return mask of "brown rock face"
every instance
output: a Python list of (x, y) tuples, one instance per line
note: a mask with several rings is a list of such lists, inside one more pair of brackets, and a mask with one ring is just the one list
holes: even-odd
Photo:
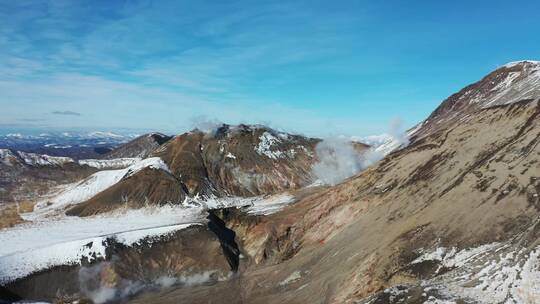
[(134, 208), (139, 208), (150, 205), (179, 204), (186, 198), (186, 192), (183, 184), (177, 179), (169, 173), (162, 170), (158, 170), (150, 168), (146, 168), (133, 175), (125, 177), (118, 183), (100, 193), (83, 203), (77, 205), (66, 212), (67, 215), (84, 216), (88, 216), (113, 210), (123, 206)]
[(311, 180), (311, 166), (315, 160), (313, 149), (318, 140), (301, 136), (282, 133), (263, 127), (242, 125), (234, 127), (224, 125), (211, 134), (195, 131), (177, 136), (153, 154), (165, 160), (173, 174), (186, 185), (189, 195), (230, 195), (249, 196), (274, 193), (289, 189), (294, 189), (307, 185)]

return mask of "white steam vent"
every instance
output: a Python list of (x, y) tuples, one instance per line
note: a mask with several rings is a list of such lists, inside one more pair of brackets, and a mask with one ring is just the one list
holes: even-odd
[(319, 143), (317, 145), (315, 149), (319, 160), (313, 167), (313, 173), (317, 179), (326, 184), (334, 185), (351, 176), (359, 172), (362, 168), (362, 162), (359, 154), (355, 150), (351, 142), (341, 137), (325, 139)]

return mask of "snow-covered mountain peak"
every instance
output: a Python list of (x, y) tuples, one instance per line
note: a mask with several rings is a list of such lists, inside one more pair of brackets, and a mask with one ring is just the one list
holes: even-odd
[(449, 97), (423, 122), (415, 127), (414, 136), (418, 137), (442, 128), (446, 125), (465, 120), (473, 113), (480, 110), (511, 104), (522, 102), (528, 102), (540, 99), (540, 61), (524, 60), (509, 63), (502, 66), (487, 75), (480, 80), (466, 87)]
[(511, 68), (518, 65), (533, 65), (540, 66), (540, 61), (530, 60), (519, 60), (521, 61), (516, 61), (510, 62), (502, 66), (506, 68)]
[(125, 136), (117, 134), (112, 132), (95, 131), (87, 134), (85, 136), (89, 138), (124, 138)]

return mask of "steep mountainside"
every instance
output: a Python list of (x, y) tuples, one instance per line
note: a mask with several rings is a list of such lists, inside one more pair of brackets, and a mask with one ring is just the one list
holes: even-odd
[(425, 134), (441, 129), (444, 129), (465, 119), (472, 113), (480, 109), (507, 104), (515, 102), (537, 98), (540, 93), (540, 61), (519, 61), (507, 64), (497, 69), (489, 74), (479, 81), (466, 87), (449, 97), (424, 121), (415, 128), (414, 137), (420, 137)]

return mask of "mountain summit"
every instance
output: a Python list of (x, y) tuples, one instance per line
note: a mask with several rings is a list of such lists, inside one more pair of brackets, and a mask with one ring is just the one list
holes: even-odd
[(535, 61), (526, 60), (508, 63), (490, 73), (479, 81), (468, 86), (444, 100), (428, 118), (414, 128), (414, 136), (419, 137), (425, 134), (441, 129), (446, 128), (448, 125), (464, 119), (473, 112), (479, 110), (537, 98), (540, 96), (540, 61)]

